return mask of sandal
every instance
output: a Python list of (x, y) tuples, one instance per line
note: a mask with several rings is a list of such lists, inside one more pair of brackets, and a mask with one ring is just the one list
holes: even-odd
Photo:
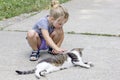
[(39, 51), (32, 51), (32, 54), (30, 56), (30, 61), (37, 61), (39, 59), (40, 55), (39, 56)]

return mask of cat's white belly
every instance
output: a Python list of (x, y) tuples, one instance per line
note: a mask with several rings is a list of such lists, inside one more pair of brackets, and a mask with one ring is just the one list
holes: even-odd
[(73, 63), (71, 62), (71, 58), (68, 57), (67, 61), (64, 62), (62, 66), (59, 67), (63, 68), (68, 68), (73, 66)]

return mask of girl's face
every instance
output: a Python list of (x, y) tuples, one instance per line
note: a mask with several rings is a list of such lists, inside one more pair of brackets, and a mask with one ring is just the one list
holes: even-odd
[(53, 21), (53, 26), (58, 29), (61, 28), (66, 22), (68, 20), (63, 17), (59, 17), (59, 18)]

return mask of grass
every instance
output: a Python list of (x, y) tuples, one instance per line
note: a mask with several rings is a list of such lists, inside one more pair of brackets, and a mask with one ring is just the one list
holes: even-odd
[[(20, 14), (33, 12), (42, 10), (43, 9), (48, 9), (50, 4), (50, 1), (52, 0), (0, 0), (0, 20), (1, 20), (9, 18), (20, 15)], [(70, 0), (58, 0), (61, 2), (59, 3), (63, 3)]]

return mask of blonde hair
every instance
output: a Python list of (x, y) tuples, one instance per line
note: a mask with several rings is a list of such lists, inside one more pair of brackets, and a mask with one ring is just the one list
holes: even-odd
[(51, 5), (50, 16), (51, 16), (55, 19), (56, 19), (62, 16), (66, 19), (68, 19), (69, 15), (69, 14), (66, 8), (60, 5), (60, 2), (57, 0), (53, 0), (51, 1)]

